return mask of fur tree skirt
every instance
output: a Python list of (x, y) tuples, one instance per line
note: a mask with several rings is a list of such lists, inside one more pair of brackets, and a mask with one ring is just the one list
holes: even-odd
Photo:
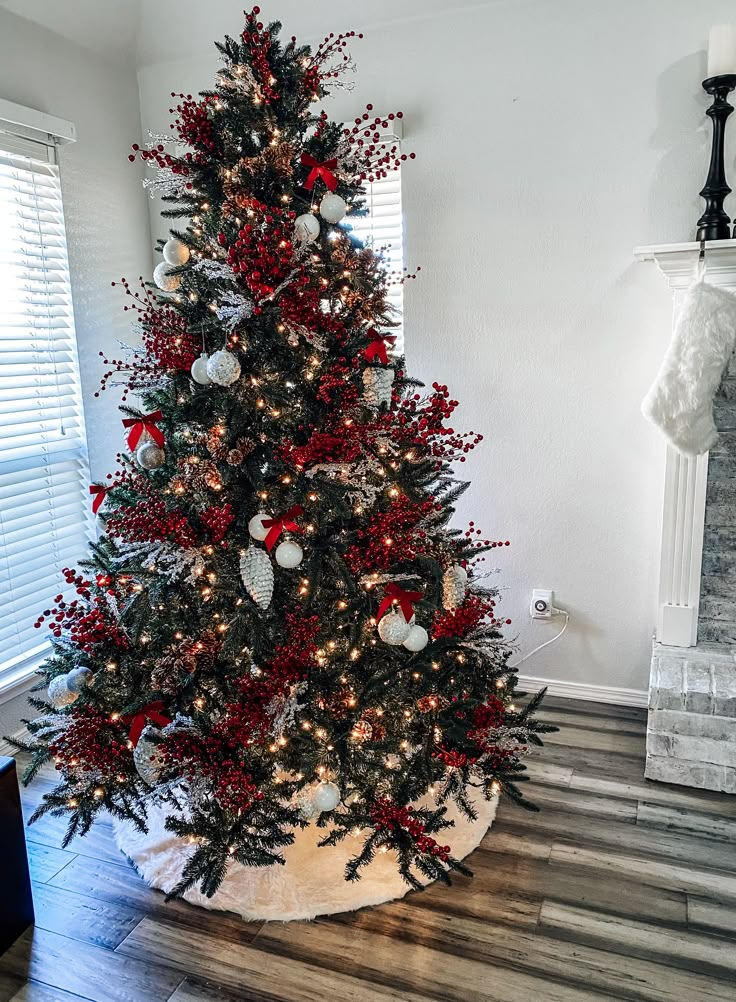
[[(398, 874), (393, 853), (378, 854), (356, 882), (347, 882), (344, 878), (345, 864), (355, 854), (358, 841), (349, 838), (337, 846), (321, 848), (317, 844), (327, 831), (312, 825), (296, 832), (294, 843), (283, 850), (285, 864), (259, 868), (247, 868), (234, 863), (216, 894), (210, 899), (194, 888), (184, 895), (185, 900), (203, 908), (237, 913), (246, 920), (307, 920), (323, 915), (355, 910), (365, 906), (376, 905), (403, 897), (411, 889)], [(148, 813), (149, 832), (145, 835), (129, 823), (114, 822), (116, 844), (150, 885), (168, 893), (178, 882), (190, 848), (163, 828), (167, 811), (151, 806)], [(463, 859), (479, 845), (495, 817), (497, 802), (496, 798), (488, 802), (481, 798), (475, 805), (479, 818), (471, 824), (450, 803), (446, 817), (456, 823), (442, 835), (457, 859)]]

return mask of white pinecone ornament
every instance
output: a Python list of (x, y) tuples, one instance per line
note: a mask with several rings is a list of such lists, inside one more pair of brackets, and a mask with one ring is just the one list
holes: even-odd
[(160, 730), (152, 725), (146, 725), (133, 751), (133, 761), (139, 776), (147, 785), (152, 786), (156, 784), (162, 771), (159, 743), (153, 739), (161, 734)]
[(443, 607), (447, 610), (452, 610), (462, 605), (465, 598), (468, 578), (465, 570), (460, 564), (450, 565), (443, 575)]
[(271, 601), (274, 587), (274, 577), (273, 568), (269, 556), (265, 551), (250, 546), (242, 555), (240, 559), (240, 572), (243, 583), (248, 593), (257, 606), (263, 610), (267, 609)]
[(363, 399), (370, 407), (378, 408), (384, 403), (389, 407), (391, 403), (392, 387), (395, 371), (391, 368), (378, 368), (370, 367), (365, 369), (362, 376), (364, 387)]

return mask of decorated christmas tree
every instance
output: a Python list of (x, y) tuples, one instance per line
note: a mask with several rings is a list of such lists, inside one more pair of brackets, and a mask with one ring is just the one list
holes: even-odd
[(129, 157), (145, 161), (174, 225), (151, 284), (121, 284), (141, 342), (108, 364), (103, 384), (123, 383), (120, 469), (89, 489), (103, 530), (80, 571), (66, 571), (66, 588), (37, 622), (51, 627), (53, 652), (43, 668), (31, 731), (29, 779), (50, 760), (61, 779), (36, 813), (68, 816), (68, 838), (86, 833), (101, 811), (145, 829), (151, 803), (168, 807), (167, 828), (191, 846), (177, 894), (196, 886), (211, 896), (231, 865), (272, 866), (300, 829), (317, 825), (326, 845), (355, 839), (345, 878), (355, 880), (379, 850), (393, 850), (400, 874), (414, 887), (466, 868), (454, 855), (446, 808), (451, 801), (471, 820), (478, 797), (492, 799), (502, 792), (522, 805), (523, 757), (549, 727), (534, 717), (541, 696), (521, 701), (483, 555), (501, 543), (451, 525), (455, 503), (466, 488), (452, 470), (482, 438), (451, 427), (456, 402), (441, 383), (424, 392), (395, 350), (397, 320), (387, 300), (396, 281), (378, 248), (360, 244), (349, 223), (363, 212), (363, 186), (399, 169), (410, 156), (382, 140), (389, 120), (368, 109), (349, 126), (330, 122), (319, 104), (352, 66), (347, 47), (355, 33), (328, 36), (316, 50), (279, 40), (279, 24), (263, 26), (254, 7), (240, 37), (218, 45), (224, 64), (211, 93), (173, 96), (171, 136), (157, 136)]

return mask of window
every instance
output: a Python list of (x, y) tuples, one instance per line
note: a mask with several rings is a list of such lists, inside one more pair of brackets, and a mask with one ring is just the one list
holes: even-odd
[[(365, 203), (368, 215), (349, 220), (354, 233), (365, 243), (370, 244), (376, 251), (386, 247), (384, 255), (389, 270), (394, 281), (390, 288), (389, 302), (397, 311), (399, 326), (392, 332), (397, 335), (396, 352), (401, 354), (403, 350), (403, 285), (397, 280), (402, 277), (404, 265), (403, 244), (403, 223), (401, 193), (401, 169), (389, 173), (387, 177), (365, 185)], [(393, 144), (399, 145), (397, 136), (384, 137)]]
[(63, 588), (62, 567), (73, 565), (83, 553), (94, 528), (89, 507), (87, 455), (60, 184), (55, 145), (50, 137), (44, 142), (3, 130), (0, 122), (0, 693), (11, 696), (49, 651), (48, 632), (34, 629), (34, 620)]

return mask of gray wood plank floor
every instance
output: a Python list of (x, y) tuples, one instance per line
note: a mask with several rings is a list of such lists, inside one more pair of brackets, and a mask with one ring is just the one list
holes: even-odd
[[(60, 849), (63, 821), (47, 820), (27, 832), (38, 924), (0, 958), (0, 1002), (321, 1002), (331, 998), (353, 1002), (582, 1002), (605, 999), (674, 1002), (736, 1002), (736, 798), (648, 782), (643, 778), (645, 711), (549, 698), (544, 716), (562, 727), (542, 754), (530, 761), (529, 795), (543, 810), (530, 815), (508, 804), (501, 806), (496, 823), (470, 861), (475, 877), (457, 879), (451, 888), (437, 886), (393, 904), (310, 923), (246, 924), (234, 916), (210, 913), (179, 902), (166, 904), (161, 894), (148, 888), (114, 847), (110, 825), (101, 825), (92, 836)], [(48, 782), (45, 777), (22, 796), (30, 813)]]

